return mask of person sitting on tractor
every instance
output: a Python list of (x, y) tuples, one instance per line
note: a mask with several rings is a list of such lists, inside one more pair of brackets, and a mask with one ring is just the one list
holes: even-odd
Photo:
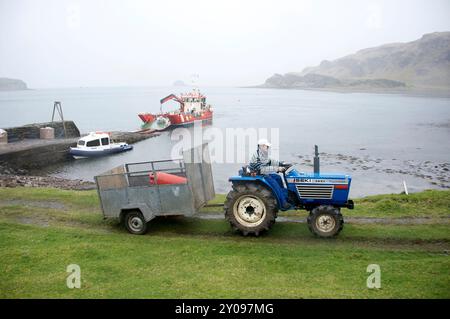
[(285, 164), (274, 159), (269, 158), (269, 148), (271, 147), (271, 143), (266, 139), (260, 139), (258, 142), (257, 151), (253, 155), (248, 166), (250, 171), (252, 175), (264, 175), (270, 173), (279, 172), (283, 172), (287, 169), (282, 165)]
[[(283, 162), (273, 159), (269, 158), (269, 149), (271, 146), (270, 142), (266, 139), (262, 139), (258, 141), (258, 145), (256, 153), (252, 157), (250, 162), (247, 168), (247, 173), (252, 176), (260, 175), (264, 175), (264, 179), (267, 183), (271, 185), (272, 189), (276, 189), (280, 192), (286, 192), (288, 191), (284, 188), (282, 178), (276, 173), (283, 173), (292, 165), (288, 163)], [(282, 207), (288, 208), (291, 205), (286, 201), (287, 196), (283, 196), (280, 200), (280, 203)]]

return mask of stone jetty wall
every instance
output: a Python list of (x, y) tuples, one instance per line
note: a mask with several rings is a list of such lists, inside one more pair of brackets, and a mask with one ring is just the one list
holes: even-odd
[(18, 169), (24, 169), (26, 170), (42, 168), (52, 164), (73, 160), (68, 151), (71, 146), (76, 146), (77, 138), (74, 139), (67, 139), (53, 140), (53, 142), (34, 145), (26, 148), (17, 150), (13, 149), (11, 151), (0, 154), (0, 167), (6, 168), (7, 167), (14, 171)]
[(65, 121), (66, 133), (68, 134), (64, 137), (64, 130), (62, 121), (55, 122), (39, 123), (30, 124), (18, 127), (6, 128), (2, 128), (8, 132), (8, 142), (16, 142), (25, 139), (40, 139), (40, 128), (49, 127), (54, 128), (55, 132), (55, 138), (73, 138), (80, 137), (80, 132), (79, 130), (73, 121)]

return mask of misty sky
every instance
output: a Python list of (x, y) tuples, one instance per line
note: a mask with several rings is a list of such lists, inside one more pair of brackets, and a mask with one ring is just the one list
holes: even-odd
[(192, 74), (199, 74), (199, 86), (234, 86), (259, 84), (274, 73), (300, 71), (305, 67), (315, 65), (324, 59), (334, 59), (361, 49), (391, 42), (406, 42), (420, 38), (423, 34), (438, 31), (450, 31), (450, 0), (395, 0), (379, 1), (349, 0), (237, 1), (233, 0), (215, 1), (182, 0), (178, 1), (112, 0), (67, 1), (63, 0), (0, 0), (0, 77), (21, 78), (32, 88), (95, 86), (166, 86), (179, 79), (190, 83)]

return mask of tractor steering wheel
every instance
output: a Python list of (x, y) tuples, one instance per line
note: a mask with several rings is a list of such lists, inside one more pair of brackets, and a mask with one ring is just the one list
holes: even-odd
[(284, 174), (286, 174), (292, 170), (293, 168), (294, 170), (294, 166), (293, 164), (289, 164), (285, 167), (287, 167), (285, 171), (284, 170)]

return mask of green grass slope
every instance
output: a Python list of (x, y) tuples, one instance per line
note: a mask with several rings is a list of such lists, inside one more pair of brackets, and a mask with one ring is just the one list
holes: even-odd
[[(128, 234), (116, 221), (103, 221), (95, 192), (32, 188), (0, 189), (0, 298), (253, 298), (450, 298), (450, 292), (450, 224), (441, 221), (449, 216), (449, 191), (429, 191), (408, 196), (394, 195), (368, 197), (358, 201), (359, 211), (365, 217), (376, 211), (384, 216), (407, 217), (423, 216), (423, 209), (436, 218), (436, 223), (412, 225), (347, 224), (337, 239), (321, 239), (313, 237), (304, 223), (276, 223), (270, 232), (260, 237), (243, 237), (233, 232), (224, 220), (206, 220), (194, 218), (160, 218), (152, 221), (147, 236), (135, 236)], [(69, 289), (66, 285), (66, 266), (77, 263), (81, 268), (81, 289)], [(366, 285), (368, 264), (379, 264), (381, 269), (381, 289), (369, 289)], [(357, 217), (358, 209), (350, 213)], [(345, 209), (344, 216), (351, 212)]]

